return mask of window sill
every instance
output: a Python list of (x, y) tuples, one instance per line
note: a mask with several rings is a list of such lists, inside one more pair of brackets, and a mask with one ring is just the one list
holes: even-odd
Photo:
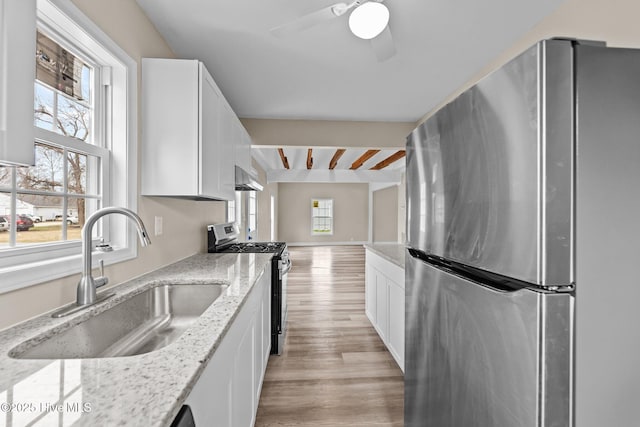
[[(77, 254), (72, 256), (60, 257), (47, 260), (22, 264), (18, 266), (4, 268), (0, 269), (0, 294), (43, 283), (80, 273), (82, 270), (82, 254)], [(109, 265), (132, 259), (137, 256), (137, 246), (127, 248), (120, 248), (110, 252), (100, 252), (94, 251), (92, 259), (93, 266), (97, 267), (100, 259), (104, 260), (104, 265)]]

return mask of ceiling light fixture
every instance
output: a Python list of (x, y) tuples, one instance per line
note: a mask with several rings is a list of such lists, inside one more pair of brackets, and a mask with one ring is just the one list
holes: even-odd
[(368, 1), (354, 9), (349, 18), (349, 27), (353, 34), (360, 38), (367, 40), (372, 39), (379, 35), (387, 26), (389, 19), (389, 9), (384, 5), (376, 1)]

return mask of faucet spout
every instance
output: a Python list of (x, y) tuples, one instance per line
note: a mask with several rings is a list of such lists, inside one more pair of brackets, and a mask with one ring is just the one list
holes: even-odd
[(96, 278), (92, 278), (92, 241), (93, 227), (98, 220), (104, 216), (110, 214), (120, 214), (132, 220), (136, 226), (137, 232), (142, 246), (147, 246), (151, 244), (149, 237), (143, 222), (138, 215), (129, 209), (118, 207), (107, 207), (94, 212), (86, 221), (81, 232), (83, 263), (82, 275), (77, 288), (77, 297), (76, 306), (82, 306), (96, 303), (96, 288), (104, 285), (108, 283), (108, 278), (103, 276)]

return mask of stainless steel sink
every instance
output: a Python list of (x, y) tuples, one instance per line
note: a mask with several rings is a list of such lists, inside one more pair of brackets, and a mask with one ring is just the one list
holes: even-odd
[(10, 352), (9, 357), (21, 359), (52, 359), (120, 357), (147, 353), (164, 347), (175, 341), (222, 293), (228, 287), (225, 285), (162, 285), (151, 288), (120, 303), (34, 346), (22, 350), (22, 345)]

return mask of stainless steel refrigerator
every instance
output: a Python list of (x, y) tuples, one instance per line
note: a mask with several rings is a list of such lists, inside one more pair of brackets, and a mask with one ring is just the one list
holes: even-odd
[(548, 39), (537, 44), (476, 84), (431, 116), (407, 138), (407, 232), (405, 366), (405, 426), (463, 427), (640, 426), (640, 162), (640, 50), (608, 48), (604, 44)]

